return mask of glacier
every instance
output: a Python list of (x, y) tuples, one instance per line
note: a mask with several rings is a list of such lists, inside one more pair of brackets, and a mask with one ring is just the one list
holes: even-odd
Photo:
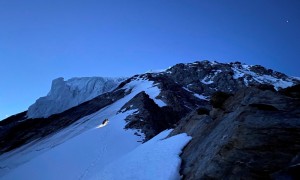
[(27, 114), (27, 118), (46, 118), (54, 114), (60, 113), (64, 111), (80, 104), (86, 101), (90, 100), (99, 95), (112, 90), (117, 87), (119, 83), (125, 80), (127, 78), (118, 78), (96, 77), (90, 77), (72, 78), (65, 81), (64, 78), (60, 77), (61, 78), (53, 79), (51, 89), (47, 96), (39, 98), (36, 102), (29, 107)]

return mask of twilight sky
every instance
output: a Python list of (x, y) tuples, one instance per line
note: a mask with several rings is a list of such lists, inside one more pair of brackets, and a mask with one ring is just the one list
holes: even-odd
[(294, 76), (300, 76), (300, 10), (300, 0), (153, 0), (42, 0), (0, 0), (0, 120), (10, 115), (26, 110), (38, 97), (46, 95), (50, 89), (52, 79), (59, 77), (67, 78), (89, 76), (129, 76), (147, 71), (151, 69), (162, 69), (181, 62), (190, 62), (207, 59), (221, 62), (240, 61), (250, 64), (258, 64)]

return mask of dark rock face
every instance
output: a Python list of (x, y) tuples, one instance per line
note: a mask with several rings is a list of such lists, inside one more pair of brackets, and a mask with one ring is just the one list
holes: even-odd
[(197, 62), (189, 64), (178, 64), (169, 69), (170, 72), (169, 77), (182, 86), (187, 88), (192, 91), (197, 93), (206, 95), (210, 95), (216, 91), (217, 88), (220, 91), (227, 92), (231, 92), (235, 91), (240, 88), (247, 86), (237, 80), (236, 81), (233, 77), (234, 72), (233, 71), (230, 64), (224, 64), (212, 63), (208, 61), (200, 61), (202, 62)]
[(275, 91), (274, 86), (270, 84), (260, 84), (255, 86), (253, 86), (261, 90), (266, 90)]
[(27, 111), (25, 111), (23, 112), (9, 117), (4, 120), (0, 121), (0, 134), (4, 131), (1, 131), (2, 129), (6, 129), (11, 127), (20, 122), (26, 120), (26, 115)]
[(228, 93), (227, 93), (219, 91), (217, 92), (215, 92), (212, 96), (210, 102), (214, 108), (221, 108), (224, 102), (231, 96), (233, 95)]
[(193, 112), (181, 120), (179, 126), (172, 132), (175, 134), (185, 132), (193, 137), (192, 141), (186, 146), (181, 156), (183, 161), (181, 173), (183, 174), (184, 179), (272, 179), (270, 178), (280, 179), (280, 177), (296, 177), (298, 165), (291, 166), (290, 164), (300, 151), (300, 101), (280, 94), (281, 93), (265, 90), (265, 91), (254, 88), (248, 88), (239, 91), (225, 102), (222, 109), (213, 109), (209, 115), (200, 115), (196, 112)]
[(127, 129), (135, 129), (139, 130), (144, 134), (145, 134), (146, 139), (144, 140), (148, 140), (150, 139), (160, 132), (166, 129), (170, 128), (174, 127), (172, 126), (177, 122), (176, 119), (180, 118), (178, 117), (177, 117), (179, 113), (172, 111), (168, 114), (164, 109), (168, 107), (162, 108), (160, 108), (144, 91), (138, 94), (121, 108), (121, 111), (125, 111), (135, 109), (138, 111), (134, 113), (126, 118), (127, 125), (124, 127)]
[(205, 108), (198, 108), (197, 110), (197, 114), (200, 115), (209, 115), (209, 110)]
[(279, 110), (275, 107), (271, 105), (265, 104), (257, 104), (256, 103), (248, 105), (251, 107), (255, 107), (259, 110), (270, 111), (277, 111)]
[(287, 179), (288, 180), (299, 179), (300, 175), (300, 165), (293, 165), (295, 166), (291, 166), (279, 172), (272, 175), (272, 179), (279, 180)]
[(290, 97), (296, 98), (300, 98), (300, 84), (296, 85), (291, 87), (289, 87), (285, 89), (283, 89), (280, 91), (281, 93)]

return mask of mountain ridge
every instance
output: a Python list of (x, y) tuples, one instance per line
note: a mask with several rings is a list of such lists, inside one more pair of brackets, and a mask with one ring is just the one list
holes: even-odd
[[(198, 61), (193, 63), (177, 64), (163, 71), (155, 72), (148, 72), (143, 74), (135, 75), (121, 82), (112, 90), (99, 95), (92, 99), (82, 103), (58, 114), (54, 114), (46, 118), (29, 118), (25, 116), (26, 112), (20, 114), (9, 118), (0, 123), (0, 148), (0, 160), (4, 161), (0, 163), (0, 167), (8, 167), (12, 169), (22, 166), (22, 159), (30, 156), (35, 157), (34, 152), (42, 147), (44, 143), (51, 139), (52, 144), (51, 147), (42, 148), (40, 152), (45, 153), (54, 149), (74, 138), (79, 138), (101, 124), (104, 119), (117, 117), (123, 117), (120, 119), (111, 121), (104, 127), (98, 130), (105, 129), (118, 121), (123, 125), (119, 125), (115, 132), (132, 131), (131, 137), (135, 136), (139, 138), (139, 143), (146, 142), (151, 139), (164, 130), (175, 128), (174, 132), (180, 132), (182, 127), (186, 126), (184, 119), (188, 118), (190, 114), (196, 111), (207, 115), (210, 114), (215, 118), (222, 115), (226, 107), (221, 107), (227, 98), (231, 99), (238, 92), (249, 89), (257, 89), (258, 95), (262, 92), (268, 92), (276, 97), (287, 95), (297, 99), (298, 95), (294, 93), (293, 87), (297, 87), (300, 83), (299, 79), (259, 66), (251, 66), (243, 64), (239, 62), (229, 63), (223, 63), (204, 61)], [(254, 103), (248, 108), (261, 108), (280, 109), (280, 107), (270, 105), (264, 101)], [(15, 164), (11, 163), (10, 158), (16, 157), (18, 151), (24, 147), (23, 157), (18, 159), (13, 159)], [(226, 97), (222, 102), (216, 102), (220, 105), (213, 104), (215, 96), (218, 92), (222, 92), (216, 100), (220, 100), (225, 93)], [(34, 142), (37, 149), (32, 149), (26, 146)], [(61, 134), (60, 137), (67, 136), (63, 140), (55, 138), (57, 134)], [(10, 172), (5, 170), (0, 171), (0, 176)], [(198, 127), (188, 127), (186, 133)], [(247, 96), (247, 98), (255, 98), (256, 94), (254, 92), (253, 97)], [(206, 119), (203, 121), (209, 124), (210, 120)], [(184, 165), (187, 161), (183, 156)], [(191, 144), (195, 141), (192, 139)]]

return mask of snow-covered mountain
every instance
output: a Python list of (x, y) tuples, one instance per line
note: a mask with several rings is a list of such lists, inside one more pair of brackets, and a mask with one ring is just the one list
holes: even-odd
[[(134, 149), (138, 147), (143, 150), (147, 150), (145, 155), (149, 157), (143, 160), (148, 163), (160, 157), (168, 158), (170, 173), (166, 173), (157, 167), (157, 171), (164, 177), (174, 177), (179, 178), (178, 169), (181, 161), (178, 158), (182, 148), (191, 139), (185, 135), (182, 135), (160, 142), (162, 138), (165, 138), (170, 132), (170, 130), (157, 137), (155, 141), (141, 145), (145, 138), (145, 136), (140, 129), (131, 129), (123, 130), (126, 125), (126, 118), (130, 116), (141, 115), (140, 110), (145, 111), (144, 108), (131, 104), (128, 109), (126, 105), (141, 94), (146, 93), (148, 98), (152, 101), (152, 105), (158, 108), (166, 106), (164, 102), (156, 97), (160, 94), (160, 90), (154, 82), (142, 76), (134, 77), (128, 81), (123, 83), (115, 90), (102, 95), (89, 102), (82, 104), (80, 108), (76, 107), (67, 111), (66, 114), (54, 116), (49, 122), (47, 130), (43, 128), (47, 123), (47, 119), (42, 119), (43, 127), (39, 130), (43, 131), (54, 131), (51, 136), (46, 138), (42, 138), (45, 134), (40, 134), (40, 139), (4, 154), (0, 159), (1, 174), (3, 179), (20, 179), (24, 178), (37, 179), (86, 179), (93, 178), (98, 179), (99, 176), (103, 176), (112, 177), (106, 173), (107, 169), (101, 170), (109, 164), (122, 158), (126, 161), (139, 161), (141, 157), (138, 154), (133, 160), (131, 151), (134, 155)], [(72, 116), (74, 118), (74, 113), (80, 109), (84, 112), (97, 105), (87, 106), (93, 102), (103, 107), (90, 115), (85, 115), (69, 126), (65, 127), (60, 131), (56, 130), (61, 128), (60, 124), (66, 124), (66, 117)], [(147, 170), (136, 165), (134, 170), (135, 174), (128, 175), (128, 179), (132, 178), (136, 179), (138, 175), (142, 174)], [(34, 120), (28, 120), (28, 122), (33, 121), (33, 132), (39, 129)], [(109, 105), (103, 103), (107, 98), (114, 99)], [(109, 119), (109, 123), (105, 126), (101, 126), (104, 119)], [(114, 171), (124, 171), (124, 167), (120, 165), (120, 169)], [(153, 148), (158, 148), (154, 154), (151, 154)], [(171, 146), (173, 153), (168, 153)], [(61, 162), (69, 162), (67, 166)], [(152, 178), (158, 174), (152, 174)], [(24, 140), (22, 135), (20, 141)], [(162, 147), (165, 151), (160, 151)], [(124, 156), (128, 154), (128, 159)], [(39, 167), (40, 170), (33, 169)], [(58, 124), (53, 123), (57, 120)], [(41, 119), (36, 120), (41, 122)], [(122, 174), (117, 175), (122, 177)], [(139, 151), (136, 152), (143, 153)]]
[[(146, 73), (154, 76), (165, 75), (184, 86), (185, 90), (191, 91), (196, 90), (195, 96), (204, 99), (217, 89), (217, 90), (228, 91), (234, 91), (244, 86), (250, 86), (264, 84), (273, 85), (276, 90), (288, 87), (298, 82), (298, 79), (283, 74), (257, 65), (255, 66), (243, 64), (237, 62), (228, 64), (206, 61), (198, 62), (183, 64), (179, 64), (166, 70), (154, 71)], [(83, 77), (85, 78), (73, 78), (66, 81), (62, 78), (58, 78), (53, 80), (51, 89), (47, 96), (39, 98), (34, 104), (29, 107), (27, 114), (28, 118), (35, 118), (48, 117), (54, 114), (60, 113), (68, 109), (78, 105), (112, 89), (117, 87), (119, 83), (125, 80), (124, 78)], [(202, 91), (203, 95), (199, 95), (199, 86)], [(229, 82), (230, 87), (226, 87)]]
[(93, 77), (84, 77), (82, 78), (72, 78), (66, 81), (62, 78), (58, 78), (53, 80), (52, 84), (51, 89), (47, 96), (39, 98), (34, 104), (29, 107), (27, 114), (28, 118), (42, 118), (48, 117), (54, 114), (60, 113), (68, 109), (78, 105), (95, 97), (99, 95), (109, 91), (116, 87), (122, 81), (126, 78), (115, 78)]
[[(226, 170), (236, 166), (227, 162), (258, 163), (274, 169), (263, 169), (264, 173), (274, 173), (286, 167), (289, 161), (295, 157), (300, 150), (297, 132), (300, 132), (299, 109), (300, 104), (297, 89), (300, 83), (299, 79), (259, 66), (252, 66), (239, 63), (222, 63), (205, 61), (191, 63), (179, 64), (162, 71), (153, 71), (131, 77), (121, 82), (117, 81), (115, 88), (91, 96), (96, 88), (85, 80), (65, 81), (61, 79), (55, 80), (48, 96), (56, 100), (55, 105), (60, 110), (49, 116), (45, 116), (47, 104), (54, 107), (51, 100), (45, 100), (39, 105), (35, 104), (40, 113), (39, 118), (28, 118), (29, 111), (18, 114), (0, 122), (0, 179), (180, 179), (180, 174), (185, 179), (195, 179), (212, 177), (216, 169), (222, 169), (213, 160), (224, 166)], [(276, 157), (281, 160), (274, 167), (268, 163), (268, 159), (259, 162), (261, 153), (266, 153), (267, 145), (278, 150), (269, 152), (267, 158), (279, 152), (286, 155)], [(238, 177), (248, 168), (238, 166), (231, 177)], [(237, 150), (243, 149), (249, 141), (253, 145), (257, 143), (258, 147), (247, 149), (237, 153), (234, 147), (238, 146)], [(276, 146), (276, 142), (285, 143), (286, 151)], [(61, 110), (68, 105), (69, 101), (74, 102), (73, 108)], [(264, 176), (250, 173), (249, 176), (259, 178)], [(256, 172), (256, 166), (248, 171)], [(225, 172), (215, 177), (224, 177)], [(222, 157), (228, 158), (225, 164)], [(198, 167), (203, 169), (198, 173)], [(277, 119), (273, 124), (272, 118)], [(187, 147), (182, 148), (190, 141)], [(267, 136), (272, 133), (272, 138)], [(202, 160), (207, 164), (201, 164)]]

